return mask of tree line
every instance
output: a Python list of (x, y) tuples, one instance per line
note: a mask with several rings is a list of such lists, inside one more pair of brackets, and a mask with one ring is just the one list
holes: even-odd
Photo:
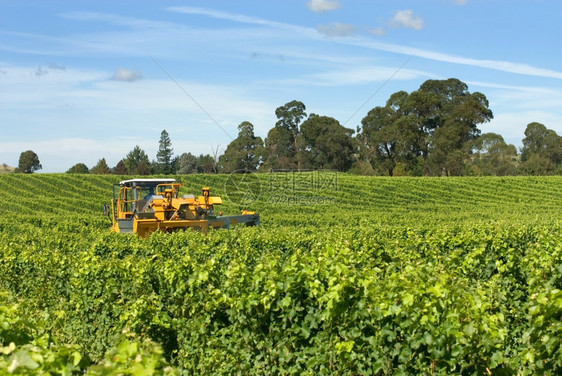
[(174, 156), (170, 138), (166, 130), (162, 130), (156, 160), (150, 161), (148, 155), (136, 145), (116, 166), (110, 168), (103, 157), (91, 170), (83, 162), (73, 166), (66, 172), (128, 175), (254, 172), (327, 169), (366, 175), (411, 176), (545, 175), (562, 173), (562, 138), (541, 123), (533, 122), (527, 125), (521, 149), (506, 143), (501, 135), (494, 133), (482, 133), (478, 127), (494, 118), (485, 94), (477, 92), (470, 93), (465, 83), (455, 78), (444, 80), (427, 80), (414, 92), (399, 91), (391, 95), (384, 106), (379, 106), (370, 110), (355, 130), (342, 125), (334, 118), (306, 112), (305, 104), (295, 99), (276, 109), (277, 121), (264, 139), (255, 135), (253, 123), (244, 120), (238, 127), (238, 136), (231, 141), (222, 155), (195, 155), (188, 153)]
[(83, 163), (78, 163), (70, 168), (66, 173), (81, 173), (104, 174), (129, 175), (176, 174), (209, 173), (219, 173), (216, 161), (216, 156), (212, 156), (208, 154), (203, 154), (196, 156), (190, 153), (184, 153), (178, 156), (174, 156), (171, 140), (166, 130), (162, 130), (156, 160), (150, 160), (146, 152), (137, 145), (122, 159), (111, 169), (104, 158), (101, 158), (91, 170)]

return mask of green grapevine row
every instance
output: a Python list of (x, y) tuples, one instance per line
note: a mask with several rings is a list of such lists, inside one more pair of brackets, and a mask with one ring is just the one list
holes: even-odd
[[(380, 375), (391, 374), (559, 374), (562, 370), (562, 228), (559, 178), (374, 178), (339, 175), (337, 187), (306, 190), (306, 178), (279, 193), (335, 198), (335, 203), (310, 205), (270, 203), (268, 199), (276, 193), (265, 189), (253, 207), (262, 215), (262, 227), (212, 231), (207, 235), (189, 231), (170, 234), (155, 233), (147, 239), (108, 232), (109, 220), (101, 215), (101, 203), (108, 202), (115, 177), (64, 175), (2, 175), (0, 183), (0, 292), (0, 313), (0, 369), (26, 374), (27, 366), (47, 372), (66, 367), (68, 374), (119, 374), (137, 367), (139, 375), (146, 371), (193, 374), (369, 374)], [(197, 193), (202, 185), (211, 185), (214, 194), (225, 195), (225, 176), (181, 176), (188, 184), (184, 191)], [(237, 203), (224, 202), (227, 209), (238, 210)]]

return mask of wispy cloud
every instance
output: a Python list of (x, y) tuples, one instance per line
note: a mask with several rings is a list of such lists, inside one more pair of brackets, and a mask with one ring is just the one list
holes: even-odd
[(168, 7), (167, 10), (173, 12), (194, 15), (201, 15), (211, 17), (211, 18), (227, 20), (241, 23), (266, 26), (286, 29), (305, 30), (306, 28), (287, 23), (279, 22), (251, 16), (230, 12), (219, 11), (211, 9), (187, 6), (177, 6), (175, 7)]
[[(136, 55), (146, 55), (147, 39), (152, 49), (158, 50), (159, 46), (156, 40), (162, 45), (162, 36), (166, 35), (170, 28), (179, 28), (186, 33), (174, 34), (174, 42), (181, 43), (180, 37), (185, 41), (187, 30), (184, 26), (165, 23), (133, 19), (95, 13), (71, 13), (64, 16), (80, 19), (91, 19), (104, 20), (134, 27), (144, 27), (142, 35), (130, 42), (131, 35), (116, 33), (97, 37), (93, 35), (86, 41), (69, 38), (52, 38), (39, 35), (25, 34), (25, 38), (33, 38), (58, 47), (64, 42), (68, 48), (75, 48), (74, 53), (82, 54), (89, 50), (97, 52), (102, 51), (119, 54), (128, 53)], [(359, 46), (370, 49), (415, 56), (426, 59), (448, 63), (465, 65), (524, 75), (562, 79), (562, 72), (514, 62), (473, 58), (448, 54), (428, 49), (417, 48), (404, 45), (384, 43), (363, 37), (355, 36), (351, 38), (349, 36), (345, 38), (334, 38), (331, 42)], [(313, 28), (302, 26), (234, 13), (218, 11), (209, 9), (183, 6), (166, 8), (170, 11), (187, 14), (198, 15), (222, 19), (248, 24), (260, 25), (273, 30), (291, 31), (282, 35), (286, 39), (294, 38), (314, 40), (323, 40), (326, 35)], [(412, 13), (404, 11), (395, 15), (396, 20), (405, 26), (414, 27), (421, 27), (424, 23)], [(224, 37), (235, 38), (230, 30), (226, 30)], [(216, 32), (213, 37), (220, 41), (220, 32)], [(58, 53), (62, 55), (71, 54), (67, 51)], [(255, 40), (259, 40), (259, 35), (254, 35)], [(46, 47), (44, 54), (50, 53)], [(114, 41), (122, 40), (121, 44)], [(255, 50), (247, 53), (252, 54)], [(245, 37), (246, 33), (240, 36)]]
[[(351, 26), (326, 27), (322, 32), (314, 28), (307, 27), (255, 17), (209, 9), (183, 6), (167, 8), (167, 10), (179, 13), (204, 16), (242, 23), (262, 26), (272, 34), (277, 30), (282, 30), (280, 37), (290, 41), (293, 37), (302, 40), (325, 40), (326, 33), (337, 36), (330, 41), (346, 45), (353, 45), (369, 49), (416, 56), (434, 61), (471, 66), (524, 75), (562, 79), (562, 72), (514, 62), (466, 57), (439, 52), (434, 50), (417, 48), (405, 45), (385, 43), (366, 37), (357, 36), (349, 37)], [(163, 37), (167, 35), (173, 39), (172, 43), (179, 45), (189, 39), (190, 32), (197, 32), (182, 25), (128, 18), (97, 13), (66, 13), (65, 17), (87, 20), (95, 19), (141, 29), (134, 36), (126, 32), (115, 32), (99, 36), (89, 35), (87, 40), (70, 36), (63, 38), (54, 38), (31, 34), (21, 34), (21, 37), (41, 41), (40, 45), (45, 45), (45, 51), (32, 51), (48, 55), (53, 48), (58, 49), (64, 44), (65, 51), (56, 51), (58, 55), (81, 54), (103, 51), (108, 53), (142, 55), (146, 56), (146, 51), (159, 50)], [(394, 16), (397, 22), (404, 26), (419, 27), (423, 26), (423, 21), (408, 11), (402, 11)], [(219, 40), (226, 38), (233, 40), (238, 37), (246, 38), (248, 33), (233, 34), (231, 29), (223, 31), (214, 31), (210, 37)], [(171, 28), (183, 31), (180, 33), (168, 33)], [(251, 54), (257, 50), (254, 46), (248, 46), (251, 50), (246, 53)], [(257, 44), (261, 37), (254, 33), (253, 37)], [(3, 44), (0, 49), (7, 49)], [(345, 38), (337, 37), (346, 34)]]
[(348, 36), (352, 35), (355, 31), (355, 27), (350, 24), (342, 24), (338, 22), (325, 25), (320, 25), (316, 27), (319, 32), (328, 36)]
[[(562, 122), (558, 115), (562, 96), (556, 87), (562, 78), (562, 71), (552, 64), (550, 69), (518, 62), (514, 58), (486, 59), (482, 48), (459, 56), (447, 52), (448, 45), (410, 39), (396, 43), (385, 43), (374, 36), (393, 32), (392, 26), (404, 29), (411, 35), (424, 28), (425, 20), (413, 10), (385, 11), (386, 17), (376, 19), (380, 28), (363, 32), (346, 23), (332, 23), (333, 16), (311, 14), (340, 8), (340, 1), (302, 1), (297, 5), (307, 18), (281, 22), (283, 15), (265, 16), (186, 6), (166, 8), (171, 14), (154, 13), (142, 18), (99, 12), (66, 12), (49, 21), (70, 24), (62, 29), (33, 33), (0, 29), (0, 52), (7, 60), (15, 52), (27, 58), (25, 67), (0, 61), (0, 110), (3, 124), (8, 124), (0, 142), (0, 161), (15, 165), (20, 151), (31, 148), (38, 152), (45, 171), (55, 163), (66, 169), (79, 161), (91, 166), (104, 156), (112, 166), (137, 143), (152, 156), (156, 151), (159, 134), (164, 125), (170, 134), (175, 151), (210, 152), (212, 143), (226, 146), (230, 141), (175, 85), (150, 62), (149, 55), (158, 57), (178, 82), (231, 134), (236, 134), (236, 125), (245, 120), (252, 122), (260, 136), (265, 136), (276, 121), (273, 109), (296, 96), (306, 104), (309, 111), (346, 120), (365, 98), (390, 77), (394, 80), (368, 104), (380, 105), (392, 91), (415, 90), (424, 79), (456, 76), (487, 95), (496, 118), (482, 130), (496, 132), (498, 127), (520, 141), (521, 125), (538, 120), (554, 130)], [(520, 87), (501, 86), (495, 83), (516, 82), (519, 77), (499, 72), (527, 75)], [(446, 0), (455, 11), (468, 1)], [(327, 18), (320, 27), (305, 23), (318, 17)], [(396, 74), (396, 64), (413, 56), (410, 62)], [(140, 135), (136, 139), (111, 138), (125, 135)], [(522, 87), (529, 82), (537, 88)], [(21, 134), (27, 134), (23, 144)]]
[(137, 29), (167, 29), (176, 27), (178, 25), (170, 22), (154, 21), (145, 19), (128, 17), (105, 13), (97, 12), (89, 12), (84, 11), (80, 12), (67, 12), (57, 15), (62, 18), (77, 21), (102, 22), (125, 27)]
[(278, 54), (274, 54), (259, 52), (253, 52), (250, 56), (250, 60), (264, 59), (267, 60), (274, 60), (284, 62), (286, 57), (282, 54), (276, 53)]
[(562, 79), (562, 72), (533, 66), (525, 64), (495, 60), (469, 58), (430, 50), (401, 45), (385, 43), (361, 38), (350, 38), (339, 42), (361, 46), (371, 49), (396, 53), (407, 55), (411, 55), (430, 60), (448, 63), (479, 67), (494, 70), (531, 76), (544, 77)]
[(390, 22), (391, 26), (398, 28), (402, 27), (411, 29), (418, 30), (422, 29), (424, 25), (424, 22), (421, 17), (414, 15), (413, 10), (398, 10)]
[[(486, 88), (486, 92), (494, 102), (494, 107), (509, 107), (516, 103), (518, 104), (515, 106), (518, 110), (558, 108), (562, 101), (562, 90), (540, 87), (507, 85), (487, 82), (469, 81), (466, 83), (472, 87), (479, 87)], [(562, 127), (562, 121), (559, 126)]]
[(488, 124), (482, 125), (482, 133), (491, 132), (500, 133), (504, 138), (506, 142), (511, 143), (517, 146), (521, 146), (524, 135), (524, 130), (529, 123), (536, 122), (544, 124), (547, 128), (555, 130), (559, 135), (562, 131), (562, 127), (558, 125), (562, 123), (562, 118), (554, 113), (549, 111), (531, 110), (522, 110), (514, 112), (502, 112), (494, 111), (494, 119)]
[(369, 33), (376, 36), (381, 36), (386, 34), (386, 29), (383, 27), (379, 27), (377, 28), (373, 28), (369, 30)]
[(396, 73), (396, 67), (376, 66), (367, 66), (349, 67), (345, 69), (335, 70), (314, 74), (306, 77), (306, 85), (327, 86), (331, 86), (338, 87), (350, 85), (366, 85), (387, 80), (392, 76), (394, 80), (409, 80), (421, 77), (430, 77), (433, 75), (428, 72), (423, 72), (415, 70), (403, 69)]
[(48, 73), (49, 72), (42, 67), (40, 66), (39, 65), (35, 71), (35, 76), (42, 76)]
[(535, 121), (545, 124), (547, 128), (554, 129), (558, 134), (562, 133), (562, 119), (558, 110), (562, 101), (562, 90), (535, 86), (523, 86), (499, 84), (490, 82), (466, 81), (472, 90), (480, 89), (486, 96), (494, 113), (494, 119), (488, 124), (482, 126), (482, 132), (494, 132), (502, 134), (507, 141), (520, 147), (523, 136), (523, 131), (527, 124)]
[(137, 81), (143, 78), (143, 76), (139, 70), (131, 70), (124, 68), (118, 68), (114, 74), (110, 77), (110, 80), (125, 82), (132, 82)]
[[(17, 159), (20, 153), (25, 150), (32, 150), (37, 153), (43, 168), (39, 173), (64, 172), (76, 163), (84, 163), (91, 169), (101, 158), (105, 158), (109, 166), (113, 167), (132, 150), (137, 144), (152, 158), (156, 158), (157, 148), (157, 136), (153, 139), (145, 137), (109, 137), (104, 139), (102, 143), (97, 139), (78, 137), (74, 137), (46, 140), (32, 140), (9, 142), (0, 141), (0, 161), (9, 165), (17, 166)], [(172, 131), (171, 136), (173, 149), (179, 153), (190, 152), (196, 155), (201, 154), (211, 154), (213, 143), (201, 143), (201, 141), (178, 139)]]
[[(35, 67), (0, 64), (3, 73), (0, 94), (0, 111), (3, 123), (11, 125), (18, 130), (5, 129), (0, 140), (0, 161), (17, 166), (17, 158), (22, 151), (30, 149), (38, 153), (44, 172), (61, 172), (80, 161), (91, 167), (103, 156), (112, 167), (138, 143), (151, 157), (155, 158), (159, 133), (164, 126), (172, 137), (175, 152), (211, 153), (211, 145), (227, 145), (229, 141), (171, 81), (164, 77), (158, 80), (143, 79), (133, 86), (106, 79), (109, 75), (107, 71), (84, 71), (71, 68), (64, 70), (53, 70), (42, 76), (35, 76)], [(264, 98), (259, 98), (247, 87), (203, 84), (181, 80), (181, 84), (232, 134), (236, 134), (236, 126), (244, 120), (251, 121), (259, 134), (264, 134), (275, 121), (274, 104), (268, 104)], [(111, 137), (113, 135), (135, 135), (135, 138)], [(24, 141), (19, 133), (27, 134)]]
[[(310, 38), (314, 39), (319, 37), (318, 31), (312, 28), (297, 25), (288, 23), (275, 21), (253, 16), (249, 16), (237, 13), (219, 11), (211, 9), (187, 6), (177, 6), (165, 8), (169, 11), (177, 13), (193, 15), (199, 15), (251, 25), (261, 26), (275, 30), (283, 30), (298, 34), (300, 38)], [(253, 38), (260, 39), (261, 34), (252, 33)], [(231, 34), (231, 29), (226, 33)]]
[(340, 5), (339, 1), (331, 0), (312, 0), (307, 3), (307, 6), (313, 11), (319, 13), (323, 12), (330, 11), (337, 9), (341, 6)]
[(54, 62), (52, 62), (48, 64), (48, 68), (50, 69), (57, 70), (65, 71), (66, 69), (67, 68), (63, 65), (60, 65)]
[[(338, 43), (365, 47), (371, 49), (408, 55), (413, 55), (421, 58), (448, 63), (471, 66), (512, 73), (532, 76), (562, 79), (562, 72), (514, 62), (484, 59), (478, 59), (448, 54), (431, 50), (412, 47), (404, 45), (385, 43), (362, 37), (334, 39)], [(299, 33), (300, 38), (307, 37), (313, 39), (317, 39), (323, 36), (319, 31), (311, 28), (246, 16), (198, 8), (184, 7), (167, 8), (173, 11), (194, 14), (206, 15), (211, 17), (226, 18), (235, 21), (265, 25), (276, 28), (281, 28), (285, 30), (291, 29)], [(408, 11), (401, 11), (400, 15), (396, 18), (402, 22), (403, 27), (423, 27), (423, 20)]]
[[(94, 138), (109, 134), (115, 134), (115, 118), (121, 118), (118, 128), (121, 135), (136, 130), (142, 124), (165, 124), (169, 132), (177, 128), (183, 131), (182, 135), (188, 135), (199, 131), (202, 124), (209, 127), (208, 137), (222, 136), (220, 132), (192, 102), (166, 76), (159, 79), (143, 79), (133, 86), (107, 79), (109, 75), (106, 71), (94, 71), (70, 69), (54, 72), (38, 77), (34, 75), (35, 68), (3, 65), (2, 85), (4, 90), (0, 90), (0, 110), (6, 123), (22, 124), (22, 130), (29, 129), (29, 140), (64, 136), (69, 137), (76, 135)], [(179, 80), (181, 84), (224, 127), (234, 134), (237, 125), (244, 119), (253, 122), (260, 131), (274, 120), (274, 107), (258, 96), (246, 86), (215, 85)], [(11, 141), (10, 133), (3, 133), (4, 141)], [(72, 128), (59, 127), (65, 122), (73, 124)], [(37, 124), (44, 126), (37, 130)], [(251, 114), (246, 110), (252, 108)]]

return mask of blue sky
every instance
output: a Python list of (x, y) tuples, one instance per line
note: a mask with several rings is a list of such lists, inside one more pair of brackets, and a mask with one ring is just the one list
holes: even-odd
[(479, 127), (484, 132), (496, 132), (519, 148), (527, 123), (538, 121), (562, 135), (562, 51), (560, 42), (562, 2), (555, 0), (388, 0), (160, 1), (62, 1), (0, 0), (0, 163), (17, 166), (20, 153), (31, 148), (38, 154), (45, 172), (63, 172), (79, 161), (91, 167), (103, 156), (112, 167), (137, 144), (155, 160), (161, 130), (167, 129), (175, 152), (210, 153), (217, 148), (222, 151), (237, 134), (237, 125), (249, 120), (262, 138), (276, 122), (275, 108), (295, 99), (304, 102), (308, 112), (334, 117), (344, 126), (355, 129), (370, 109), (383, 105), (392, 93), (402, 90), (413, 92), (427, 79), (457, 78), (468, 84), (470, 92), (481, 92), (487, 96), (495, 119)]

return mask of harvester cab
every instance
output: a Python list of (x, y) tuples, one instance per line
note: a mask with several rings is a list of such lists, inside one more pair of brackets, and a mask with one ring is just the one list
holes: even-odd
[(196, 198), (192, 193), (180, 196), (179, 189), (182, 184), (174, 179), (132, 179), (123, 181), (113, 186), (113, 198), (111, 207), (112, 225), (112, 231), (122, 233), (135, 233), (140, 236), (144, 237), (157, 230), (168, 232), (193, 228), (205, 233), (211, 228), (228, 228), (232, 225), (239, 224), (245, 224), (249, 226), (259, 225), (259, 213), (243, 210), (241, 215), (227, 216), (215, 215), (214, 206), (222, 204), (222, 199), (217, 196), (211, 196), (209, 187), (202, 187), (202, 195)]

